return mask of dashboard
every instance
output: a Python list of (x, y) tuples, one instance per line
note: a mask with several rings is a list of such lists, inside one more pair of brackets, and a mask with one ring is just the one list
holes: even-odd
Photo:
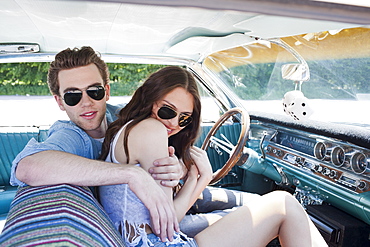
[[(324, 203), (332, 205), (370, 224), (370, 150), (367, 145), (362, 145), (367, 140), (359, 138), (354, 134), (338, 135), (338, 131), (332, 129), (333, 127), (327, 129), (318, 127), (314, 122), (311, 126), (294, 122), (277, 120), (256, 116), (251, 116), (251, 122), (249, 142), (249, 146), (256, 150), (258, 149), (263, 161), (260, 164), (274, 167), (277, 172), (271, 173), (266, 169), (261, 173), (275, 181), (305, 192), (305, 196), (310, 195), (315, 199), (309, 200), (308, 205), (320, 204)], [(277, 179), (276, 173), (282, 178)]]
[[(370, 153), (370, 150), (336, 140), (323, 139), (323, 137), (306, 134), (299, 136), (295, 132), (284, 130), (276, 130), (276, 134), (270, 140), (271, 144), (266, 147), (266, 153), (275, 158), (301, 168), (311, 171), (316, 175), (324, 178), (354, 192), (359, 193), (370, 191), (370, 170), (368, 158)], [(306, 154), (307, 156), (301, 154)]]

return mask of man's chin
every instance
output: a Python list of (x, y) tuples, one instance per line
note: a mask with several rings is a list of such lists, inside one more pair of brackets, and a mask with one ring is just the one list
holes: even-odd
[(77, 126), (84, 130), (86, 132), (99, 131), (100, 129), (101, 124), (91, 123), (83, 123), (79, 122), (78, 124), (77, 122)]

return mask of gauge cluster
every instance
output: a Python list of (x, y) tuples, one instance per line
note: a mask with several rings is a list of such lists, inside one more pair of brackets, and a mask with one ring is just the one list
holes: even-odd
[(363, 174), (368, 176), (370, 175), (369, 158), (370, 151), (362, 148), (351, 146), (345, 144), (333, 142), (323, 141), (319, 141), (315, 144), (314, 151), (314, 155), (317, 159), (325, 161), (330, 163), (336, 167), (341, 167), (346, 170), (352, 171), (357, 174)]

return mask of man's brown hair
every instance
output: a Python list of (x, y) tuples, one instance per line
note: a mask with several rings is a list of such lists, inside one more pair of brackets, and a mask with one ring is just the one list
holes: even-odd
[(72, 49), (68, 48), (60, 52), (55, 56), (55, 61), (51, 62), (50, 67), (48, 73), (48, 83), (51, 94), (61, 96), (59, 91), (60, 87), (58, 79), (58, 75), (61, 70), (71, 69), (92, 64), (96, 65), (102, 77), (105, 87), (109, 82), (109, 71), (107, 66), (105, 62), (101, 59), (100, 54), (96, 52), (90, 47), (86, 46), (79, 49), (77, 48)]

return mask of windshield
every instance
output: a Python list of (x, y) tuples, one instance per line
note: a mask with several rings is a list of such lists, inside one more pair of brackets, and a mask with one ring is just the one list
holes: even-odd
[(297, 58), (281, 46), (273, 42), (258, 40), (254, 43), (215, 53), (206, 58), (204, 65), (213, 73), (217, 75), (227, 86), (243, 103), (246, 109), (252, 111), (286, 115), (288, 111), (284, 111), (283, 98), (287, 92), (298, 90), (302, 92), (308, 104), (310, 111), (307, 118), (320, 121), (365, 126), (370, 127), (370, 118), (367, 112), (370, 106), (370, 83), (369, 79), (370, 61), (370, 45), (368, 41), (370, 37), (370, 29), (364, 28), (355, 28), (344, 30), (321, 32), (282, 38), (281, 41), (289, 46), (302, 57), (309, 67), (310, 77), (308, 81), (299, 81), (282, 79), (282, 65), (289, 63), (299, 64)]

